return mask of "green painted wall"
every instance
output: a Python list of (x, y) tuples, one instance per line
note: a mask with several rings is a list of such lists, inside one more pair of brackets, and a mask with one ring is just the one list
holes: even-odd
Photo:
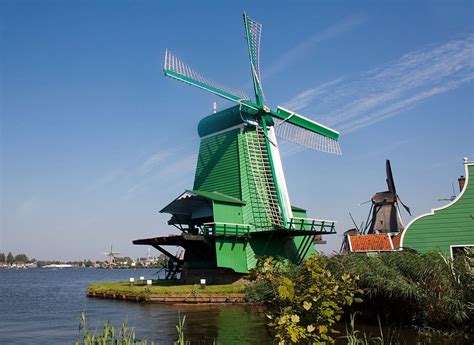
[(298, 259), (295, 245), (292, 239), (288, 237), (284, 238), (277, 237), (273, 238), (265, 237), (259, 238), (252, 238), (247, 242), (240, 240), (229, 238), (216, 238), (216, 246), (217, 266), (230, 268), (240, 273), (246, 273), (256, 265), (257, 257), (262, 256), (285, 257), (294, 262)]
[(248, 245), (246, 242), (240, 241), (235, 238), (227, 238), (218, 237), (216, 240), (216, 250), (217, 266), (219, 267), (230, 268), (239, 273), (248, 273), (246, 248)]
[(296, 262), (297, 258), (296, 246), (295, 245), (292, 238), (288, 237), (281, 237), (277, 236), (272, 238), (270, 237), (266, 237), (250, 238), (250, 245), (252, 249), (254, 258), (249, 258), (250, 260), (249, 264), (250, 268), (254, 267), (256, 262), (255, 256), (260, 257), (266, 256), (279, 257), (283, 257), (288, 259), (293, 262)]
[(239, 224), (243, 224), (242, 206), (220, 202), (213, 201), (214, 222), (232, 223)]
[(202, 139), (201, 141), (193, 189), (214, 192), (219, 192), (236, 198), (241, 199), (240, 173), (239, 164), (238, 146), (237, 137), (240, 129), (236, 129), (210, 137)]
[(311, 236), (298, 236), (293, 239), (293, 241), (297, 251), (297, 260), (298, 262), (316, 253), (313, 243), (308, 243), (313, 241), (313, 237)]
[(281, 257), (287, 258), (292, 262), (298, 262), (304, 258), (315, 253), (314, 246), (309, 244), (309, 249), (304, 257), (301, 252), (311, 238), (312, 237), (297, 237), (293, 239), (289, 237), (277, 237), (273, 238), (265, 237), (259, 238), (251, 238), (248, 243), (247, 241), (230, 238), (216, 238), (216, 247), (217, 267), (223, 267), (230, 268), (240, 273), (246, 273), (256, 265), (258, 257), (272, 256), (276, 258)]
[(450, 245), (461, 245), (474, 244), (474, 163), (466, 164), (466, 183), (462, 195), (451, 205), (445, 208), (435, 209), (432, 214), (421, 216), (410, 223), (405, 230), (402, 239), (401, 246), (405, 248), (411, 248), (419, 252), (440, 251), (445, 255), (450, 255)]
[[(297, 256), (299, 261), (310, 256), (311, 255), (316, 253), (315, 249), (313, 244), (309, 244), (308, 241), (312, 239), (312, 237), (300, 236), (293, 239), (294, 244), (297, 250)], [(306, 210), (299, 208), (293, 206), (292, 209), (293, 217), (298, 218), (307, 218), (307, 214)], [(311, 227), (306, 225), (302, 227), (306, 229)], [(306, 253), (303, 252), (306, 250)]]
[(306, 218), (307, 216), (307, 215), (306, 211), (304, 211), (297, 209), (292, 208), (293, 217), (300, 218)]

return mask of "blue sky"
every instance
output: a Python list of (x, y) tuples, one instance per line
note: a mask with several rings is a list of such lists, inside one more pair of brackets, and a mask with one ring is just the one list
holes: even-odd
[[(367, 217), (368, 205), (357, 206), (378, 191), (385, 190), (385, 158), (391, 159), (399, 194), (416, 216), (442, 204), (437, 199), (451, 196), (451, 185), (463, 172), (462, 157), (474, 158), (473, 49), (474, 45), (473, 2), (376, 2), (254, 1), (250, 2), (60, 1), (0, 1), (1, 220), (0, 251), (24, 252), (39, 259), (101, 259), (112, 242), (116, 250), (133, 257), (145, 254), (146, 248), (130, 244), (133, 239), (163, 235), (173, 232), (166, 224), (168, 216), (156, 212), (187, 188), (191, 188), (199, 142), (196, 129), (199, 120), (211, 112), (213, 100), (221, 110), (230, 104), (212, 95), (164, 77), (161, 70), (164, 48), (168, 48), (186, 62), (212, 80), (253, 93), (241, 15), (244, 10), (263, 25), (261, 65), (263, 85), (270, 107), (283, 105), (341, 131), (342, 157), (282, 145), (284, 166), (292, 204), (307, 208), (311, 217), (338, 220), (338, 234), (352, 226), (348, 211), (360, 222)], [(328, 245), (317, 248), (329, 252), (339, 249), (341, 236), (327, 237)]]

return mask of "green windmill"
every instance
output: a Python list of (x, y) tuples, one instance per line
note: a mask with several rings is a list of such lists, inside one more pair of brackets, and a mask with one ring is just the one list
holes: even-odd
[[(172, 215), (168, 223), (182, 231), (180, 235), (134, 240), (134, 244), (151, 245), (169, 257), (170, 263), (167, 277), (172, 278), (182, 267), (181, 278), (190, 282), (206, 276), (208, 280), (231, 281), (248, 272), (256, 263), (256, 256), (269, 256), (280, 257), (297, 263), (314, 252), (314, 243), (324, 234), (336, 234), (334, 221), (307, 218), (306, 210), (291, 205), (281, 161), (277, 140), (277, 136), (292, 143), (328, 153), (339, 154), (338, 132), (282, 107), (272, 110), (263, 103), (265, 99), (262, 87), (259, 61), (262, 24), (250, 19), (244, 12), (244, 22), (256, 101), (252, 101), (245, 93), (216, 84), (189, 67), (169, 51), (165, 52), (164, 72), (167, 76), (208, 91), (233, 102), (237, 105), (206, 117), (199, 122), (198, 131), (201, 140), (193, 189), (187, 190), (160, 211)], [(185, 250), (175, 255), (163, 247), (178, 246)]]

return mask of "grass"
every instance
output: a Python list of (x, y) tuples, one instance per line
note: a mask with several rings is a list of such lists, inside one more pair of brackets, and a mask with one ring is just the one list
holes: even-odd
[(192, 285), (181, 285), (172, 281), (154, 280), (152, 286), (147, 286), (136, 282), (135, 285), (130, 286), (128, 282), (114, 282), (96, 283), (88, 285), (88, 291), (92, 293), (111, 293), (146, 297), (152, 295), (167, 295), (208, 294), (227, 294), (244, 293), (245, 285), (235, 285), (231, 284), (221, 285), (208, 285), (202, 290), (198, 284)]

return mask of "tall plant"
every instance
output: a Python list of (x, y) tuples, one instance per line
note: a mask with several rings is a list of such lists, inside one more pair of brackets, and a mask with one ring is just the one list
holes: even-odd
[(304, 261), (300, 266), (286, 265), (270, 257), (261, 259), (251, 275), (256, 282), (248, 291), (248, 296), (255, 301), (263, 302), (270, 308), (267, 315), (270, 320), (270, 326), (275, 330), (277, 339), (282, 343), (291, 342), (295, 343), (306, 342), (321, 344), (334, 341), (333, 336), (337, 332), (334, 328), (335, 323), (341, 319), (344, 307), (363, 300), (359, 297), (363, 292), (355, 287), (354, 280), (349, 274), (342, 274), (339, 278), (328, 271), (320, 257), (312, 256)]
[(364, 315), (368, 311), (385, 316), (386, 321), (400, 321), (396, 318), (409, 323), (438, 328), (456, 328), (467, 323), (470, 315), (472, 320), (474, 289), (473, 279), (472, 254), (455, 260), (444, 257), (438, 253), (431, 253), (421, 254), (405, 252), (406, 253), (389, 253), (373, 256), (359, 255), (355, 254), (325, 258), (328, 268), (335, 274), (349, 273), (360, 277), (357, 283), (359, 287), (365, 291), (368, 298), (364, 298)]

